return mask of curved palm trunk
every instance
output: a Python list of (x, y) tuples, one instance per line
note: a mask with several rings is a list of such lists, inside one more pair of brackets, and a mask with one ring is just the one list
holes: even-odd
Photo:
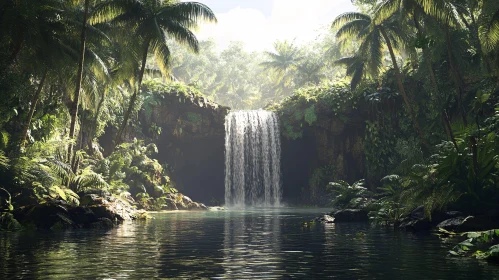
[(101, 109), (105, 100), (105, 94), (103, 94), (98, 104), (94, 118), (92, 124), (93, 126), (90, 133), (88, 138), (87, 147), (89, 151), (90, 154), (94, 153), (93, 152), (92, 148), (92, 144), (95, 133), (97, 126), (98, 118), (100, 114)]
[[(71, 119), (69, 137), (72, 140), (75, 134), (75, 129), (77, 116), (79, 104), (79, 99), (81, 91), (81, 87), (83, 76), (83, 66), (85, 57), (86, 43), (86, 29), (87, 21), (89, 6), (89, 0), (85, 0), (85, 7), (83, 21), (83, 25), (81, 33), (80, 57), (79, 59), (77, 79), (75, 94), (75, 96), (70, 109)], [(71, 142), (68, 149), (68, 162), (71, 163), (71, 159), (73, 155), (73, 150), (74, 146)]]
[(387, 45), (395, 72), (395, 74), (398, 86), (408, 110), (412, 121), (416, 129), (420, 139), (425, 148), (430, 148), (425, 138), (421, 128), (413, 110), (412, 106), (406, 93), (405, 88), (402, 81), (402, 76), (400, 70), (398, 66), (391, 42), (384, 29), (380, 29), (381, 33), (385, 40)]
[(46, 70), (43, 75), (41, 80), (38, 86), (37, 90), (34, 95), (31, 102), (31, 105), (26, 124), (23, 130), (23, 137), (21, 143), (22, 146), (24, 146), (26, 142), (29, 129), (38, 101), (45, 82), (48, 71), (49, 70)]
[(123, 133), (126, 128), (129, 119), (136, 101), (138, 94), (140, 91), (141, 86), (143, 77), (145, 70), (146, 65), (147, 57), (150, 41), (147, 41), (145, 44), (141, 67), (139, 74), (137, 87), (136, 87), (132, 96), (130, 100), (128, 108), (124, 116), (124, 119), (122, 124), (116, 136), (115, 141), (115, 146), (119, 145), (121, 142), (121, 138)]

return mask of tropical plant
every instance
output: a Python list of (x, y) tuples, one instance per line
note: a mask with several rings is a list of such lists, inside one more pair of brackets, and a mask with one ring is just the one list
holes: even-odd
[(281, 87), (284, 94), (285, 94), (286, 89), (292, 85), (293, 71), (296, 70), (301, 60), (303, 60), (303, 56), (301, 55), (300, 50), (295, 46), (293, 42), (286, 41), (276, 41), (273, 45), (276, 52), (264, 52), (268, 59), (260, 64), (266, 70), (270, 70), (274, 75), (275, 79), (275, 83)]
[(328, 184), (327, 188), (330, 192), (332, 196), (332, 203), (333, 207), (344, 208), (365, 208), (369, 206), (372, 202), (372, 194), (364, 185), (364, 180), (360, 180), (355, 182), (351, 185), (344, 181), (340, 180), (339, 181), (331, 182)]
[(130, 1), (126, 0), (111, 0), (103, 3), (97, 7), (92, 22), (103, 22), (109, 20), (113, 24), (126, 29), (133, 34), (134, 39), (140, 47), (137, 49), (128, 50), (138, 54), (137, 61), (140, 61), (140, 69), (137, 75), (133, 93), (130, 99), (129, 106), (125, 113), (122, 125), (120, 127), (116, 136), (116, 146), (121, 141), (121, 137), (127, 125), (139, 93), (144, 75), (148, 56), (150, 52), (154, 53), (158, 65), (161, 72), (165, 75), (169, 73), (171, 56), (167, 38), (169, 36), (180, 42), (188, 45), (193, 51), (198, 52), (199, 48), (198, 42), (195, 36), (190, 29), (196, 28), (200, 20), (204, 20), (216, 22), (216, 18), (213, 12), (206, 5), (195, 2), (186, 2), (151, 0), (145, 1), (134, 0)]
[(421, 140), (422, 144), (427, 145), (427, 143), (412, 104), (406, 92), (401, 72), (395, 54), (395, 49), (408, 41), (408, 36), (412, 35), (404, 30), (396, 19), (391, 17), (377, 24), (369, 15), (355, 12), (348, 12), (337, 17), (332, 24), (333, 28), (338, 28), (336, 35), (339, 40), (343, 41), (354, 38), (360, 41), (360, 45), (356, 56), (340, 59), (339, 62), (348, 64), (348, 72), (353, 74), (352, 87), (359, 82), (365, 70), (368, 70), (372, 75), (377, 76), (383, 65), (383, 51), (385, 45), (388, 50), (394, 70), (398, 88), (403, 98), (410, 117)]

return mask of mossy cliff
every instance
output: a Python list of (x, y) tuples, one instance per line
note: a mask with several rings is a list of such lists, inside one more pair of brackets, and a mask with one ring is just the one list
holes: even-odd
[[(224, 187), (224, 119), (230, 108), (221, 106), (210, 101), (194, 88), (180, 85), (170, 85), (148, 82), (142, 87), (141, 108), (137, 115), (137, 119), (125, 132), (124, 141), (133, 141), (133, 138), (144, 139), (146, 143), (155, 143), (159, 151), (155, 157), (162, 164), (166, 164), (167, 170), (176, 188), (196, 201), (207, 203), (223, 203)], [(100, 142), (106, 155), (113, 150), (113, 141), (116, 131), (116, 127), (108, 127)]]
[(322, 205), (328, 202), (326, 187), (327, 182), (336, 179), (351, 181), (357, 180), (365, 175), (365, 156), (363, 151), (365, 128), (365, 121), (358, 108), (359, 101), (347, 87), (341, 84), (325, 87), (312, 87), (299, 90), (292, 96), (287, 98), (281, 103), (267, 108), (278, 113), (281, 121), (282, 147), (282, 173), (285, 201), (298, 204)]

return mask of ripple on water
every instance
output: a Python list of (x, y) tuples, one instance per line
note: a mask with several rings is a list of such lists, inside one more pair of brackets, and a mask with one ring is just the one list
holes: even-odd
[(292, 278), (311, 279), (335, 278), (340, 279), (498, 279), (499, 267), (475, 260), (447, 258), (445, 253), (453, 244), (443, 244), (436, 237), (426, 234), (419, 235), (372, 228), (363, 224), (317, 225), (303, 228), (300, 224), (325, 211), (320, 209), (289, 209), (266, 211), (262, 209), (248, 211), (226, 212), (193, 212), (154, 214), (156, 219), (145, 222), (128, 223), (110, 231), (94, 230), (82, 230), (59, 233), (0, 233), (0, 279), (116, 279), (167, 278), (260, 279)]

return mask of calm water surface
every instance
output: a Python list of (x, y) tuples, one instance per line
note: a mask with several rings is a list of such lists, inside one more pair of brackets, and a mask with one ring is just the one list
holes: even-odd
[(222, 279), (322, 279), (326, 278), (347, 279), (499, 279), (499, 266), (480, 261), (445, 257), (452, 244), (444, 244), (430, 234), (418, 235), (379, 228), (373, 228), (365, 224), (317, 225), (305, 228), (302, 223), (327, 210), (323, 209), (255, 209), (245, 211), (211, 212), (186, 212), (154, 214), (155, 219), (145, 222), (127, 223), (114, 230), (81, 230), (57, 233), (0, 233), (0, 279), (123, 279), (180, 278), (197, 279), (201, 278)]

